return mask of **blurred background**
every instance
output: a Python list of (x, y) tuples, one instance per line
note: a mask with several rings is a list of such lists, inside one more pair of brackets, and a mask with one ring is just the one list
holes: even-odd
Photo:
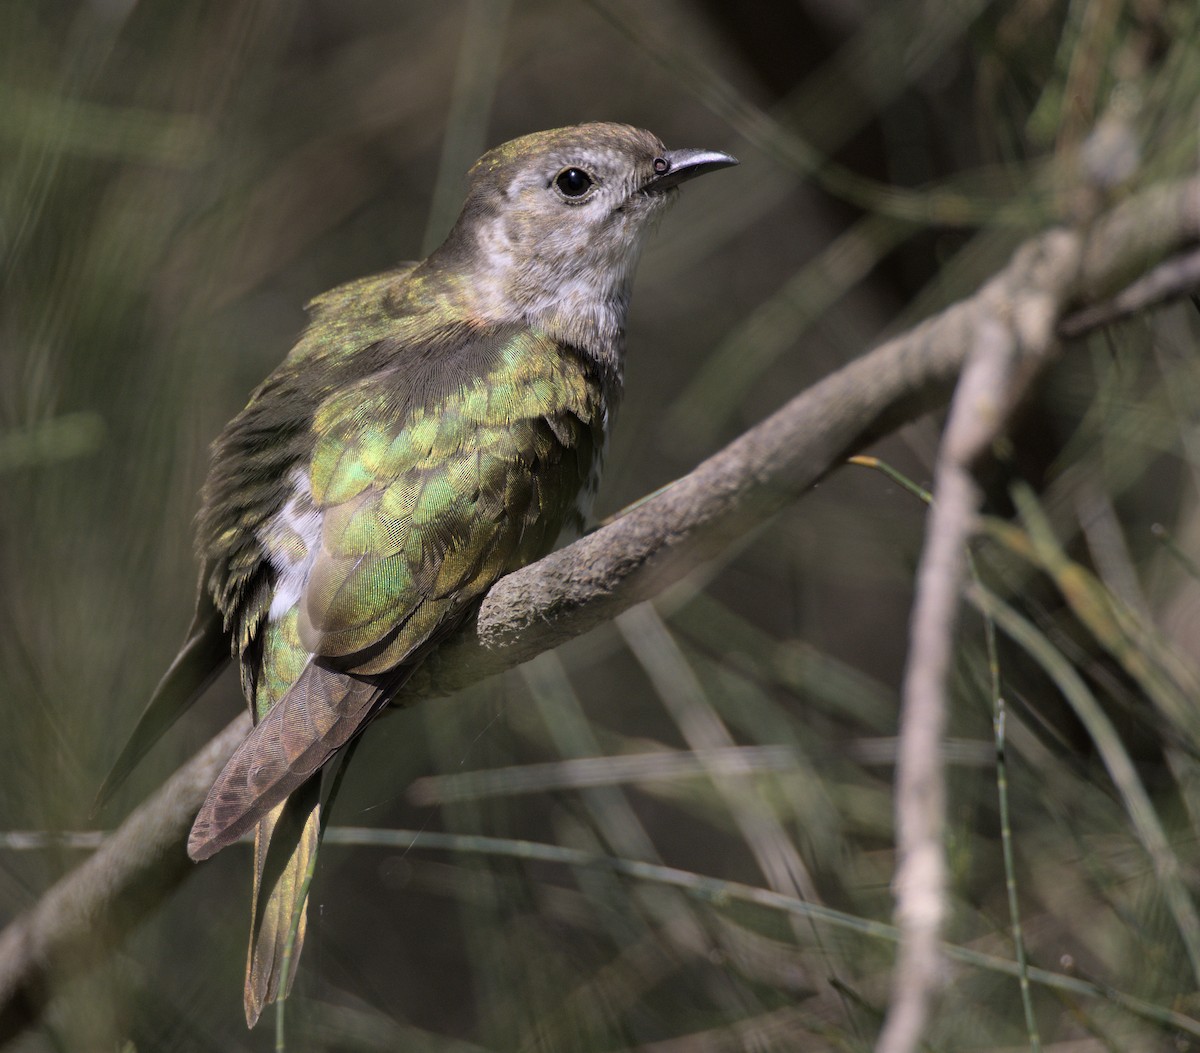
[[(1200, 121), (1200, 7), (1190, 0), (592, 0), (447, 0), (398, 4), (380, 0), (4, 0), (0, 19), (0, 831), (72, 831), (114, 824), (243, 705), (231, 675), (157, 748), (107, 814), (89, 820), (91, 798), (184, 634), (193, 600), (192, 522), (211, 440), (291, 346), (308, 299), (335, 284), (425, 254), (453, 222), (468, 166), (486, 147), (530, 131), (601, 118), (647, 126), (669, 145), (730, 150), (743, 165), (689, 185), (648, 248), (634, 289), (625, 399), (595, 514), (604, 517), (678, 476), (836, 366), (978, 287), (1024, 238), (1056, 221), (1084, 222), (1101, 202), (1194, 170)], [(1197, 719), (1199, 313), (1186, 303), (1069, 345), (986, 468), (989, 513), (1012, 518), (1019, 542), (980, 538), (975, 569), (997, 599), (999, 628), (969, 612), (960, 630), (949, 741), (950, 943), (1014, 961), (1014, 903), (1030, 965), (1103, 987), (1104, 998), (1034, 976), (1026, 998), (1013, 974), (957, 961), (929, 1042), (932, 1049), (1191, 1050), (1200, 1041), (1169, 1012), (1200, 1016), (1196, 911), (1200, 778)], [(766, 888), (864, 920), (890, 921), (896, 710), (925, 505), (898, 480), (850, 465), (656, 603), (466, 694), (386, 716), (365, 735), (329, 820), (334, 827), (435, 831), (549, 843)], [(468, 839), (452, 850), (366, 844), (352, 832), (323, 848), (286, 1036), (289, 1050), (868, 1050), (885, 1011), (894, 946), (883, 932), (804, 918), (589, 867), (505, 858)], [(17, 1050), (263, 1050), (275, 1048), (270, 1017), (248, 1034), (240, 1009), (249, 901), (249, 850), (235, 848), (196, 868), (128, 937), (55, 985), (44, 1017), (10, 1045)], [(71, 846), (25, 850), (0, 838), (0, 924), (22, 911), (84, 855)], [(940, 422), (933, 418), (871, 450), (918, 484), (928, 483)], [(1006, 705), (1000, 769), (995, 731), (999, 699)]]

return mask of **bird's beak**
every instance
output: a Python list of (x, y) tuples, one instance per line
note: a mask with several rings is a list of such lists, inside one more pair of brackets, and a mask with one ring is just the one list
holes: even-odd
[(665, 152), (655, 159), (655, 173), (642, 187), (643, 191), (655, 193), (664, 191), (696, 176), (740, 163), (737, 159), (726, 153), (701, 149), (680, 149)]

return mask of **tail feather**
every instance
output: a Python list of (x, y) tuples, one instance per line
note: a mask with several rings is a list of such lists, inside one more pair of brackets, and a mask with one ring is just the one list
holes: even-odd
[(145, 755), (182, 714), (204, 691), (231, 659), (230, 646), (219, 615), (205, 592), (201, 592), (196, 612), (183, 646), (157, 686), (135, 728), (96, 796), (92, 811), (94, 816), (105, 806)]
[(277, 806), (258, 822), (255, 834), (254, 873), (250, 942), (248, 947), (244, 999), (247, 1024), (253, 1028), (265, 1006), (289, 995), (305, 936), (308, 888), (315, 863), (320, 833), (320, 778), (312, 778), (288, 799)]
[(231, 757), (209, 793), (195, 821), (187, 844), (192, 860), (204, 860), (248, 831), (307, 780), (335, 753), (358, 732), (377, 709), (384, 694), (378, 684), (313, 663), (309, 664), (295, 685), (267, 713)]

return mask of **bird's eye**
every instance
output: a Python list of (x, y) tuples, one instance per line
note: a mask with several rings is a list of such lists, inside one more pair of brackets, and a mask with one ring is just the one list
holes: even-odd
[(568, 167), (559, 172), (554, 180), (554, 184), (560, 194), (567, 198), (574, 199), (582, 198), (590, 191), (594, 184), (594, 179), (585, 171), (576, 167)]

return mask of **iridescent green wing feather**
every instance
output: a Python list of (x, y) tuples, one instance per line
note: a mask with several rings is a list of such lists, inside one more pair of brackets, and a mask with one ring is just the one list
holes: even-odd
[(321, 551), (308, 582), (300, 612), (300, 636), (311, 652), (330, 657), (356, 656), (350, 667), (360, 674), (385, 673), (416, 652), (453, 612), (468, 607), (503, 573), (545, 553), (573, 506), (583, 481), (577, 449), (584, 446), (591, 461), (598, 404), (596, 385), (578, 357), (525, 330), (474, 335), (477, 346), (455, 349), (454, 385), (438, 378), (436, 391), (408, 409), (399, 428), (393, 422), (397, 392), (373, 377), (329, 401), (318, 414), (310, 493), (314, 504), (324, 510)]
[(256, 720), (264, 707), (255, 704), (255, 684), (260, 664), (260, 632), (273, 601), (276, 577), (264, 547), (263, 532), (290, 499), (290, 472), (310, 460), (315, 439), (311, 420), (322, 401), (371, 367), (371, 349), (383, 346), (397, 325), (390, 303), (395, 290), (402, 289), (413, 265), (405, 267), (343, 285), (319, 296), (307, 306), (312, 320), (284, 363), (256, 389), (244, 410), (233, 419), (214, 443), (212, 466), (204, 487), (197, 536), (198, 557), (207, 570), (205, 584), (221, 614), (236, 655), (241, 659), (243, 687)]
[[(290, 680), (275, 667), (295, 668), (300, 655), (314, 655), (232, 758), (199, 814), (188, 848), (201, 859), (238, 837), (321, 766), (395, 690), (431, 645), (463, 621), (497, 577), (546, 553), (568, 516), (596, 460), (602, 436), (601, 383), (583, 357), (523, 328), (485, 329), (460, 325), (436, 332), (422, 343), (394, 350), (385, 365), (325, 398), (313, 416), (314, 443), (306, 474), (286, 509), (295, 523), (320, 518), (319, 543), (294, 606), (278, 611), (279, 582), (264, 638), (259, 687)], [(271, 542), (276, 535), (269, 526), (260, 531)]]
[(243, 680), (248, 698), (252, 698), (260, 660), (255, 640), (271, 603), (273, 581), (256, 527), (275, 513), (287, 497), (281, 483), (290, 465), (310, 455), (312, 443), (310, 424), (315, 405), (339, 380), (344, 353), (384, 339), (395, 324), (387, 305), (387, 292), (399, 287), (415, 265), (409, 264), (386, 273), (353, 281), (318, 296), (308, 306), (312, 322), (282, 367), (255, 392), (248, 407), (217, 441), (215, 469), (205, 489), (200, 536), (201, 561), (205, 566), (196, 612), (183, 647), (162, 679), (97, 796), (96, 809), (102, 807), (159, 738), (200, 695), (229, 659), (230, 648), (224, 634), (231, 633), (234, 652), (243, 658)]

